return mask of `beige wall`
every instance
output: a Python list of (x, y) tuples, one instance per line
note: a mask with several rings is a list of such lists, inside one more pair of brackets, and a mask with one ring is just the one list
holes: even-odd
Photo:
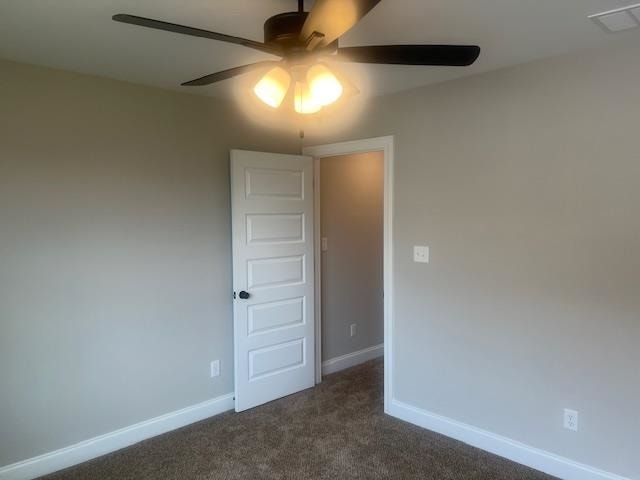
[[(640, 458), (638, 454), (640, 379), (640, 166), (638, 127), (640, 123), (640, 48), (632, 46), (566, 56), (377, 99), (358, 127), (333, 138), (307, 138), (310, 144), (394, 134), (396, 143), (394, 232), (394, 393), (401, 401), (630, 478), (640, 479)], [(561, 427), (564, 407), (580, 411), (580, 432), (569, 432)], [(412, 245), (430, 245), (431, 264), (412, 263)]]
[[(320, 162), (321, 216), (321, 235), (327, 238), (329, 249), (322, 254), (322, 359), (327, 360), (383, 343), (383, 209), (384, 161), (382, 152), (366, 153), (322, 158)], [(356, 336), (350, 337), (350, 326), (356, 323)]]
[[(640, 342), (640, 197), (637, 129), (640, 122), (640, 49), (632, 47), (562, 57), (374, 100), (357, 127), (327, 138), (307, 131), (307, 144), (396, 134), (394, 237), (395, 321), (394, 393), (399, 400), (630, 478), (640, 478), (640, 460), (637, 455)], [(227, 149), (231, 147), (298, 152), (297, 142), (259, 135), (213, 101), (76, 75), (3, 63), (0, 78), (0, 260), (0, 371), (1, 465), (37, 454), (231, 391), (231, 331), (229, 217)], [(579, 409), (582, 429), (576, 434), (562, 429), (562, 408)], [(411, 246), (430, 244), (433, 261), (427, 265), (412, 263)], [(211, 358), (222, 358), (223, 374), (218, 381), (209, 380), (206, 369)]]
[[(231, 265), (228, 154), (230, 147), (298, 153), (299, 145), (295, 131), (287, 138), (255, 132), (224, 105), (206, 98), (179, 94), (91, 77), (1, 61), (0, 74), (0, 466), (44, 453), (233, 391), (231, 293)], [(209, 361), (221, 359), (221, 377), (209, 378)]]

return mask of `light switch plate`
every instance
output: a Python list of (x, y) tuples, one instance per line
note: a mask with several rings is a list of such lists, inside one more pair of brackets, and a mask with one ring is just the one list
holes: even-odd
[(429, 263), (430, 256), (429, 251), (429, 247), (427, 246), (414, 246), (414, 262), (423, 263)]
[(324, 251), (328, 251), (328, 238), (326, 237), (321, 237), (321, 251), (326, 252)]

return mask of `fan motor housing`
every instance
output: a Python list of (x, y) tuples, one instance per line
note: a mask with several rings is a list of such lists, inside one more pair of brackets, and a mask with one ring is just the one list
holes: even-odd
[[(300, 39), (300, 33), (307, 18), (309, 12), (285, 12), (269, 18), (264, 24), (264, 43), (269, 44), (276, 44), (282, 47), (285, 53), (293, 53), (306, 51), (306, 42)], [(338, 45), (336, 40), (326, 47), (329, 49), (336, 50)]]

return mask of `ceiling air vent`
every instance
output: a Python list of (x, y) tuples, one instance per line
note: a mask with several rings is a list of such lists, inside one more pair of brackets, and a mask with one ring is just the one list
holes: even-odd
[(634, 28), (640, 27), (640, 4), (636, 4), (625, 7), (596, 14), (588, 16), (589, 18), (602, 27), (606, 32), (618, 32)]

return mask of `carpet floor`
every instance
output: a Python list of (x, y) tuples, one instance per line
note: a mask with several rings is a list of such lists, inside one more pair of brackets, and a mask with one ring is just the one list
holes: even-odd
[(361, 479), (444, 480), (549, 480), (553, 478), (546, 475), (440, 435), (384, 415), (383, 410), (383, 369), (380, 359), (326, 377), (319, 386), (242, 413), (228, 412), (42, 478), (49, 480), (80, 479), (148, 480), (152, 479), (243, 480)]

